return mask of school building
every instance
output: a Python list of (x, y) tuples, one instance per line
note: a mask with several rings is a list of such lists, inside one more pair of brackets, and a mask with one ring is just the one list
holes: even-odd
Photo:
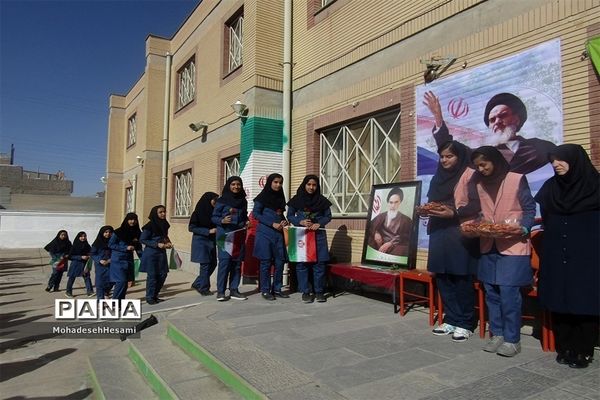
[[(241, 175), (250, 201), (259, 193), (268, 173), (281, 172), (288, 181), (288, 199), (308, 172), (320, 175), (323, 194), (332, 201), (333, 221), (328, 225), (331, 254), (339, 261), (360, 262), (372, 185), (419, 180), (420, 168), (432, 160), (431, 141), (427, 136), (432, 117), (423, 108), (422, 92), (431, 90), (440, 96), (449, 126), (475, 138), (483, 119), (481, 101), (494, 91), (516, 92), (527, 101), (530, 136), (561, 135), (559, 141), (584, 145), (596, 166), (600, 168), (600, 83), (586, 50), (586, 42), (600, 35), (600, 0), (452, 0), (427, 2), (411, 0), (203, 0), (170, 39), (149, 35), (146, 41), (146, 68), (127, 94), (110, 96), (105, 208), (106, 223), (118, 226), (126, 212), (136, 211), (143, 225), (152, 206), (166, 202), (171, 239), (184, 258), (190, 252), (191, 235), (186, 227), (197, 200), (206, 191), (220, 192), (225, 181), (230, 175)], [(425, 267), (426, 251), (418, 251), (417, 267)]]

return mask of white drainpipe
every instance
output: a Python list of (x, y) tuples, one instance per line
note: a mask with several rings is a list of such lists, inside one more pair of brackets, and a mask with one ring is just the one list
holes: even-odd
[(291, 106), (292, 84), (292, 0), (284, 0), (284, 43), (283, 66), (283, 108), (282, 112), (283, 120), (283, 162), (284, 192), (289, 200), (291, 194), (290, 188), (291, 170), (291, 150), (290, 146), (291, 138)]
[(163, 114), (164, 118), (163, 123), (162, 155), (162, 166), (161, 189), (161, 204), (167, 206), (166, 202), (167, 192), (168, 157), (169, 126), (170, 116), (170, 93), (171, 71), (172, 56), (167, 51), (166, 58), (165, 89), (164, 110)]

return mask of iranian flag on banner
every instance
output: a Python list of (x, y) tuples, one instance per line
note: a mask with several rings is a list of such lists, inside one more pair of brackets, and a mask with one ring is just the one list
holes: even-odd
[(242, 247), (245, 241), (246, 231), (245, 229), (240, 229), (240, 230), (229, 232), (217, 238), (217, 244), (218, 248), (228, 253), (234, 258), (239, 258)]
[(303, 227), (293, 227), (291, 226), (284, 230), (284, 232), (289, 260), (291, 262), (317, 262), (316, 236), (316, 232)]

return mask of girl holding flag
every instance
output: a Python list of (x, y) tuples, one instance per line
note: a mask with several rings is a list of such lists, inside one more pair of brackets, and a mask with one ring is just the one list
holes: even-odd
[(203, 296), (208, 296), (212, 294), (210, 291), (210, 277), (214, 271), (217, 264), (216, 249), (216, 226), (211, 219), (218, 195), (213, 192), (205, 192), (197, 204), (194, 211), (191, 216), (188, 228), (189, 231), (193, 233), (191, 249), (191, 261), (199, 263), (200, 267), (199, 275), (191, 286)]
[(45, 290), (48, 292), (53, 291), (58, 292), (63, 273), (66, 267), (57, 266), (61, 261), (64, 265), (68, 263), (68, 255), (71, 249), (72, 244), (68, 237), (68, 234), (66, 230), (60, 230), (54, 239), (43, 248), (49, 253), (51, 258), (52, 272)]
[(212, 221), (217, 227), (217, 243), (219, 248), (218, 255), (219, 260), (217, 278), (217, 301), (226, 301), (225, 290), (229, 281), (230, 298), (238, 300), (244, 300), (248, 298), (239, 292), (241, 261), (244, 257), (244, 250), (245, 232), (248, 222), (247, 202), (242, 180), (238, 175), (228, 178), (223, 188), (221, 196), (217, 200), (212, 216)]
[(112, 296), (113, 299), (124, 299), (127, 291), (130, 272), (134, 267), (134, 261), (133, 252), (136, 251), (139, 258), (142, 254), (139, 239), (141, 232), (139, 227), (138, 216), (134, 213), (128, 213), (122, 222), (120, 227), (115, 230), (113, 235), (109, 239), (108, 245), (111, 251), (111, 256), (109, 270), (109, 274), (110, 282), (115, 284)]
[(91, 247), (91, 256), (95, 264), (95, 275), (97, 298), (99, 300), (105, 299), (105, 297), (110, 291), (110, 272), (109, 268), (111, 255), (111, 251), (108, 245), (109, 240), (112, 235), (114, 230), (112, 226), (107, 225), (100, 228), (97, 236)]
[(70, 266), (68, 270), (68, 280), (66, 290), (66, 297), (73, 297), (72, 292), (74, 282), (76, 277), (82, 277), (85, 284), (88, 297), (94, 296), (94, 294), (90, 276), (90, 271), (85, 268), (88, 260), (91, 248), (88, 242), (86, 233), (82, 231), (78, 233), (75, 239), (68, 258), (71, 260)]
[[(254, 200), (253, 216), (259, 221), (256, 236), (253, 255), (260, 260), (260, 289), (265, 300), (275, 300), (275, 296), (289, 299), (289, 295), (282, 293), (283, 277), (283, 269), (286, 258), (283, 230), (287, 223), (284, 214), (286, 202), (282, 187), (283, 183), (283, 176), (276, 173), (270, 174), (263, 189)], [(270, 272), (272, 263), (275, 268), (272, 286), (271, 283)]]
[[(288, 220), (295, 226), (302, 227), (306, 229), (293, 229), (299, 233), (313, 231), (316, 244), (316, 259), (297, 263), (296, 268), (299, 289), (302, 293), (302, 301), (311, 304), (314, 300), (309, 280), (309, 268), (313, 269), (314, 290), (317, 302), (327, 302), (324, 295), (325, 263), (329, 260), (329, 256), (326, 232), (321, 228), (331, 221), (332, 217), (330, 201), (321, 195), (319, 180), (316, 175), (307, 175), (303, 180), (297, 191), (296, 195), (291, 198), (288, 204)], [(304, 241), (304, 248), (308, 248), (307, 242), (311, 241), (309, 236)], [(290, 240), (290, 245), (295, 246), (298, 240)]]
[(149, 215), (149, 222), (142, 227), (142, 233), (140, 237), (140, 242), (145, 246), (140, 265), (140, 272), (147, 272), (146, 293), (146, 302), (151, 305), (156, 304), (160, 301), (158, 295), (166, 280), (169, 268), (167, 259), (166, 250), (173, 247), (168, 235), (168, 231), (170, 226), (166, 219), (166, 208), (162, 205), (157, 205), (152, 208)]

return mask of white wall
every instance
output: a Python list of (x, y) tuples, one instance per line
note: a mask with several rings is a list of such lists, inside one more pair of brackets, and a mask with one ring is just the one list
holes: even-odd
[(42, 248), (53, 239), (58, 231), (62, 229), (67, 230), (71, 242), (79, 231), (85, 231), (88, 236), (88, 243), (93, 243), (100, 227), (104, 225), (104, 213), (72, 213), (0, 210), (0, 248)]

